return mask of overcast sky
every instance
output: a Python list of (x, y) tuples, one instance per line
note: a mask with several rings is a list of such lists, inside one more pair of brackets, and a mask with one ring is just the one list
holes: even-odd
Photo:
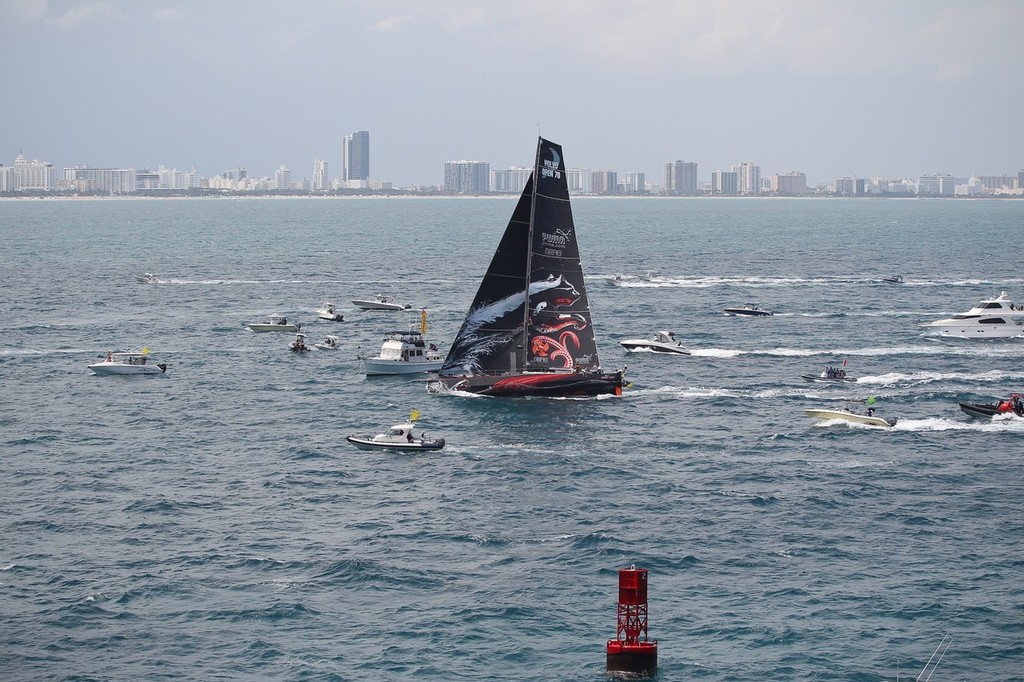
[(341, 175), (342, 137), (358, 129), (371, 131), (371, 178), (402, 185), (443, 183), (443, 164), (450, 160), (481, 160), (496, 168), (532, 164), (537, 132), (563, 145), (569, 167), (646, 172), (648, 182), (661, 183), (666, 160), (696, 161), (701, 179), (746, 160), (760, 165), (762, 175), (802, 170), (814, 186), (842, 176), (916, 177), (923, 173), (1014, 174), (1024, 166), (1024, 0), (516, 0), (303, 0), (298, 2), (186, 0), (121, 1), (0, 0), (0, 94), (0, 162), (9, 166), (20, 151), (58, 166), (192, 168), (206, 177), (240, 165), (256, 176), (270, 175), (284, 163), (295, 178), (311, 178), (314, 157), (327, 160), (332, 178)]

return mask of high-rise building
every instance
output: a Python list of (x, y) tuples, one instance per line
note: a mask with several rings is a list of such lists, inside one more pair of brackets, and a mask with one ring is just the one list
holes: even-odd
[(632, 171), (624, 174), (623, 182), (623, 186), (625, 193), (632, 194), (641, 194), (646, 192), (646, 186), (645, 173), (636, 171)]
[(743, 162), (736, 166), (733, 166), (731, 170), (737, 173), (738, 186), (737, 190), (740, 194), (749, 195), (755, 195), (759, 193), (760, 187), (760, 167), (750, 162)]
[(312, 187), (314, 191), (325, 191), (329, 189), (328, 165), (326, 161), (321, 159), (314, 159), (313, 182)]
[(592, 193), (592, 174), (588, 169), (576, 168), (571, 168), (566, 171), (569, 192), (575, 194), (588, 194)]
[(462, 160), (446, 162), (444, 170), (445, 175), (444, 188), (445, 193), (452, 194), (483, 194), (489, 192), (489, 185), (490, 167), (488, 162)]
[(798, 196), (806, 193), (806, 177), (804, 173), (793, 171), (784, 175), (772, 175), (770, 188), (772, 192), (779, 195), (792, 196)]
[(369, 131), (357, 131), (344, 138), (343, 145), (343, 182), (347, 187), (356, 189), (369, 187), (370, 168)]
[(591, 173), (591, 189), (593, 194), (612, 194), (618, 192), (618, 175), (616, 171), (598, 170)]
[(684, 195), (696, 195), (698, 190), (697, 175), (698, 163), (692, 162), (679, 161), (667, 162), (665, 166), (664, 191), (669, 194)]
[(38, 160), (29, 161), (21, 152), (15, 160), (15, 172), (17, 179), (18, 190), (25, 191), (52, 191), (57, 189), (57, 179), (56, 170), (53, 164)]
[(280, 190), (292, 190), (291, 171), (284, 165), (279, 167), (275, 173), (275, 189)]
[(17, 190), (17, 175), (15, 167), (11, 166), (4, 166), (0, 165), (0, 192), (12, 192)]
[(522, 192), (530, 176), (532, 169), (523, 167), (513, 167), (506, 169), (492, 170), (490, 187), (493, 192), (503, 193), (518, 194)]
[(738, 173), (733, 171), (714, 171), (712, 174), (712, 193), (719, 195), (734, 195), (738, 193)]
[(135, 169), (89, 168), (83, 165), (64, 169), (64, 185), (69, 189), (79, 192), (102, 192), (112, 194), (119, 194), (134, 193), (137, 189), (137, 175)]

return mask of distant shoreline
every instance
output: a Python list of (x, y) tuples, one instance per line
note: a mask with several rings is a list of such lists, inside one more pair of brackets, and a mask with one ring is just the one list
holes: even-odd
[[(518, 198), (520, 193), (474, 195), (425, 194), (405, 193), (383, 193), (379, 194), (355, 194), (331, 195), (309, 194), (201, 194), (135, 195), (131, 194), (115, 195), (71, 195), (65, 194), (43, 195), (0, 195), (0, 202), (99, 201), (194, 200), (211, 201), (234, 200), (390, 200), (424, 199), (435, 200), (455, 199), (459, 200), (508, 199)], [(806, 199), (890, 200), (1024, 200), (1024, 193), (1012, 194), (964, 196), (912, 195), (884, 195), (876, 194), (855, 196), (822, 194), (804, 195), (725, 195), (599, 194), (571, 194), (573, 200), (603, 199), (698, 200), (763, 200)]]

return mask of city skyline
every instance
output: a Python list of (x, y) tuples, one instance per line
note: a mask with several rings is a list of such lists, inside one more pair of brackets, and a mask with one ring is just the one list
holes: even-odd
[(667, 160), (696, 159), (704, 177), (747, 159), (759, 161), (765, 172), (803, 171), (813, 187), (843, 176), (917, 177), (925, 173), (1014, 174), (1024, 156), (1018, 121), (1024, 106), (1024, 83), (1016, 48), (1018, 26), (1024, 24), (1024, 3), (1007, 0), (917, 0), (847, 4), (765, 1), (556, 4), (526, 0), (512, 8), (461, 0), (401, 1), (373, 4), (316, 0), (289, 7), (270, 2), (228, 3), (15, 0), (0, 4), (0, 32), (11, 59), (0, 77), (0, 88), (9, 104), (0, 111), (0, 158), (13, 159), (19, 152), (69, 168), (74, 165), (197, 168), (211, 174), (238, 166), (266, 176), (282, 165), (308, 177), (314, 158), (342, 170), (342, 135), (368, 129), (374, 134), (373, 177), (404, 186), (439, 184), (445, 162), (455, 159), (486, 159), (494, 168), (528, 165), (538, 132), (564, 145), (568, 166), (640, 171), (655, 179)]

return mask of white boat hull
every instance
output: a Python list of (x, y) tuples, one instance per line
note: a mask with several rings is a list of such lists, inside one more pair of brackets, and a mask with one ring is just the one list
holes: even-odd
[(268, 332), (297, 332), (299, 328), (299, 325), (291, 324), (286, 324), (282, 325), (276, 324), (251, 323), (247, 324), (247, 328), (251, 331), (259, 333)]
[(952, 325), (933, 323), (925, 326), (939, 336), (976, 339), (1001, 338), (1014, 338), (1024, 336), (1024, 327), (1017, 323), (982, 325), (984, 324), (960, 325)]
[(690, 355), (690, 351), (681, 345), (655, 342), (641, 339), (632, 339), (619, 342), (628, 351), (647, 350), (660, 353)]
[(405, 305), (394, 303), (390, 303), (375, 301), (357, 300), (353, 300), (352, 303), (359, 308), (366, 310), (375, 310), (400, 311), (410, 309), (411, 305)]
[(896, 419), (888, 420), (878, 417), (854, 413), (843, 410), (813, 409), (805, 409), (804, 412), (806, 416), (817, 419), (826, 420), (840, 420), (844, 421), (888, 428), (894, 426), (896, 422)]
[(390, 375), (413, 374), (439, 371), (444, 360), (419, 362), (398, 360), (386, 360), (369, 358), (364, 360), (364, 369), (367, 376), (376, 375)]
[(420, 451), (428, 451), (439, 450), (443, 448), (445, 444), (445, 439), (441, 438), (431, 440), (421, 439), (410, 442), (402, 442), (375, 440), (375, 438), (351, 435), (345, 439), (359, 449), (366, 450)]
[(142, 375), (163, 374), (165, 368), (161, 368), (158, 364), (133, 365), (115, 362), (101, 362), (87, 367), (97, 375)]

